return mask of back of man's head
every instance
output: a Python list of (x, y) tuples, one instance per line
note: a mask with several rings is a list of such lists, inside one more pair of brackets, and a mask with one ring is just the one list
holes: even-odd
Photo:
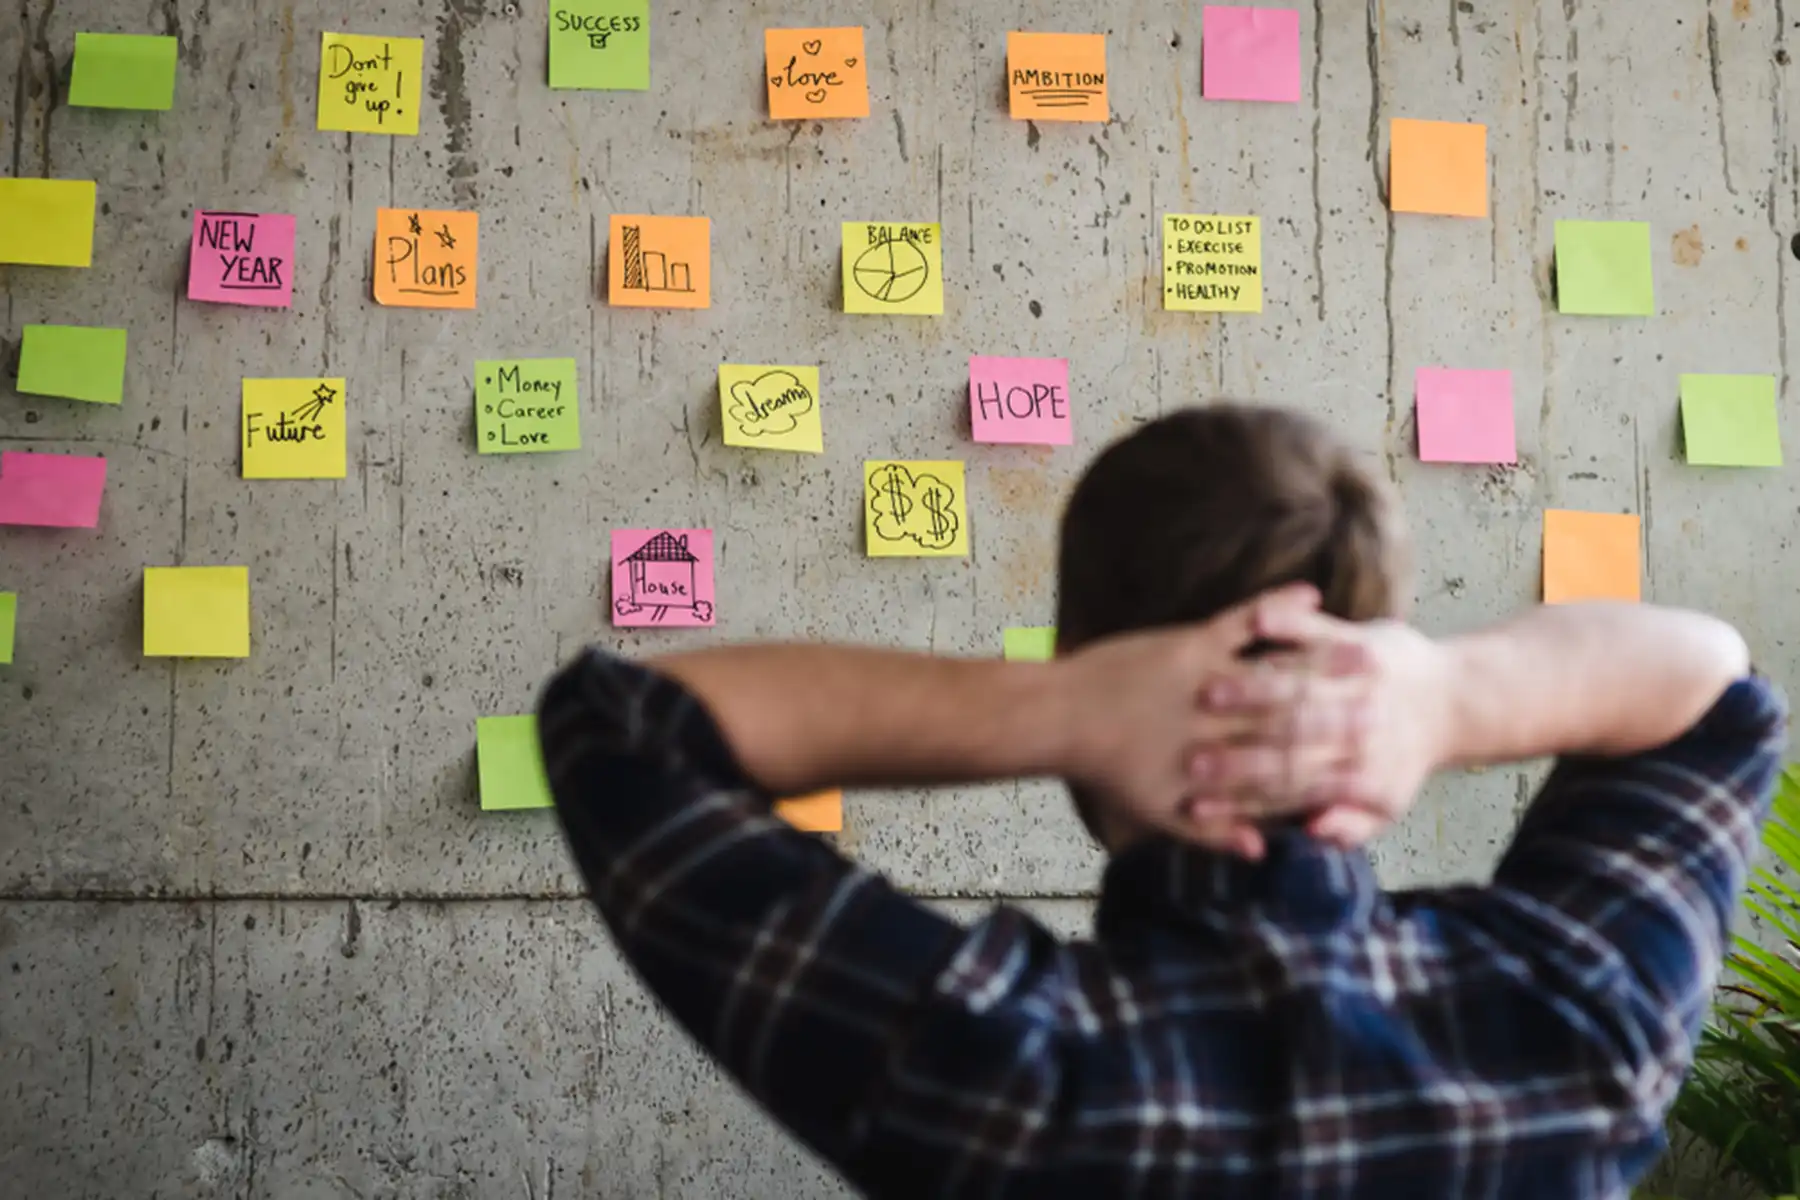
[[(1376, 620), (1401, 615), (1410, 581), (1404, 524), (1389, 494), (1320, 423), (1290, 410), (1222, 403), (1180, 411), (1145, 426), (1101, 452), (1077, 487), (1063, 517), (1059, 568), (1058, 653), (1114, 634), (1206, 620), (1271, 588), (1301, 581), (1318, 587), (1325, 612), (1349, 620)], [(1077, 809), (1092, 832), (1095, 828), (1087, 798), (1076, 796)]]

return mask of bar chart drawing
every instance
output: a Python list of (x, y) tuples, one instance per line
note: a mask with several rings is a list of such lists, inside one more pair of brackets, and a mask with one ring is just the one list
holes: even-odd
[(690, 264), (685, 262), (669, 262), (666, 253), (644, 250), (641, 226), (627, 224), (622, 230), (623, 273), (622, 286), (627, 289), (651, 292), (690, 293), (694, 291)]

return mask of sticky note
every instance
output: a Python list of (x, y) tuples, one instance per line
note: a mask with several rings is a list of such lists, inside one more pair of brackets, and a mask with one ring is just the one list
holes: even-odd
[(1298, 103), (1301, 94), (1300, 30), (1299, 11), (1294, 9), (1206, 6), (1202, 16), (1202, 94), (1207, 99)]
[(247, 658), (250, 650), (250, 597), (247, 567), (151, 567), (144, 571), (144, 656), (149, 657), (211, 658)]
[(1777, 409), (1777, 381), (1773, 375), (1727, 375), (1685, 374), (1680, 377), (1681, 409), (1687, 463), (1694, 465), (1777, 467), (1783, 466)]
[(867, 461), (864, 468), (863, 506), (865, 511), (867, 551), (869, 557), (962, 557), (968, 555), (968, 517), (964, 463), (957, 461)]
[(1418, 213), (1484, 218), (1489, 215), (1487, 132), (1486, 125), (1396, 118), (1392, 123), (1390, 145), (1390, 207), (1395, 212)]
[(578, 368), (573, 357), (511, 360), (482, 360), (475, 363), (477, 448), (481, 454), (529, 453), (574, 450), (580, 447)]
[(650, 20), (648, 0), (552, 0), (549, 11), (549, 86), (554, 89), (629, 90), (641, 91), (649, 89)]
[(284, 308), (291, 306), (297, 219), (292, 215), (200, 210), (194, 213), (194, 227), (190, 247), (188, 298), (198, 301)]
[(481, 808), (485, 811), (511, 811), (549, 808), (554, 806), (543, 758), (536, 715), (478, 717), (477, 724), (477, 768)]
[(93, 181), (0, 178), (0, 263), (87, 268), (92, 263), (97, 186)]
[(1417, 369), (1415, 380), (1419, 450), (1422, 461), (1464, 463), (1515, 463), (1517, 459), (1511, 371), (1504, 370), (1476, 370), (1427, 367)]
[(287, 479), (346, 478), (347, 466), (346, 380), (339, 378), (243, 379), (241, 441), (243, 475), (245, 479)]
[(1557, 220), (1555, 226), (1556, 285), (1559, 311), (1567, 315), (1655, 316), (1650, 229), (1647, 222)]
[(774, 814), (802, 832), (840, 832), (843, 828), (842, 794), (841, 790), (831, 790), (777, 801), (774, 806)]
[(1605, 600), (1637, 602), (1641, 596), (1640, 521), (1637, 515), (1548, 509), (1544, 514), (1544, 547), (1543, 552), (1544, 604)]
[(424, 45), (420, 38), (372, 36), (329, 32), (323, 33), (318, 103), (318, 129), (323, 130), (415, 136), (419, 131)]
[(768, 29), (764, 32), (770, 116), (772, 120), (795, 120), (868, 117), (870, 111), (863, 28), (859, 27), (803, 29)]
[(942, 241), (940, 225), (933, 223), (846, 222), (843, 226), (843, 285), (846, 313), (920, 315), (941, 315), (944, 308)]
[(822, 421), (819, 408), (820, 372), (816, 366), (765, 366), (722, 364), (719, 370), (719, 388), (725, 444), (740, 447), (822, 453)]
[(613, 306), (689, 309), (710, 308), (710, 220), (702, 217), (677, 217), (613, 214), (610, 225), (608, 264), (609, 301)]
[(1005, 660), (1019, 662), (1046, 662), (1055, 658), (1056, 627), (1008, 627), (1003, 632), (1003, 652)]
[(14, 660), (17, 605), (17, 594), (10, 592), (0, 592), (0, 665), (11, 665)]
[(1045, 121), (1107, 121), (1109, 117), (1104, 34), (1010, 33), (1007, 44), (1010, 114), (1012, 118)]
[(18, 392), (115, 405), (122, 402), (128, 338), (126, 329), (51, 325), (27, 325), (24, 330), (17, 388)]
[(715, 624), (714, 553), (712, 531), (707, 529), (615, 530), (611, 536), (611, 581), (613, 620), (619, 626), (709, 627)]
[(107, 466), (105, 457), (0, 451), (0, 526), (11, 525), (65, 528), (91, 528), (97, 525)]
[(973, 438), (979, 442), (1023, 444), (1070, 445), (1073, 439), (1069, 403), (1069, 367), (1067, 358), (970, 357), (970, 398)]
[(476, 212), (411, 209), (378, 209), (373, 294), (381, 305), (441, 309), (475, 309), (478, 278), (479, 218)]
[(177, 37), (168, 36), (128, 35), (77, 32), (68, 103), (74, 107), (140, 110), (170, 110), (173, 104), (179, 48)]
[(1166, 311), (1259, 312), (1263, 310), (1261, 225), (1257, 217), (1165, 215), (1163, 255)]

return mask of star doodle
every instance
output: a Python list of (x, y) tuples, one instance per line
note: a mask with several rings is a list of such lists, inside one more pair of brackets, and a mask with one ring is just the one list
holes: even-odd
[(456, 248), (456, 242), (449, 230), (447, 224), (434, 232), (444, 248), (451, 249)]
[(423, 231), (419, 214), (415, 213), (409, 216), (410, 232), (415, 235), (422, 235)]
[(303, 404), (291, 414), (294, 419), (301, 422), (312, 421), (320, 415), (325, 407), (334, 402), (338, 397), (337, 390), (322, 382), (313, 392), (313, 399)]

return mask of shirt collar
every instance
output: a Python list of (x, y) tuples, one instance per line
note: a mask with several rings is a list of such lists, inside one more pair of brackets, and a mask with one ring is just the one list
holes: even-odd
[(1340, 851), (1295, 830), (1278, 829), (1266, 835), (1267, 853), (1261, 862), (1250, 862), (1156, 836), (1144, 839), (1113, 858), (1106, 869), (1097, 918), (1097, 933), (1102, 941), (1167, 917), (1221, 925), (1258, 919), (1318, 931), (1338, 926), (1367, 924), (1381, 895), (1369, 858), (1361, 851)]

